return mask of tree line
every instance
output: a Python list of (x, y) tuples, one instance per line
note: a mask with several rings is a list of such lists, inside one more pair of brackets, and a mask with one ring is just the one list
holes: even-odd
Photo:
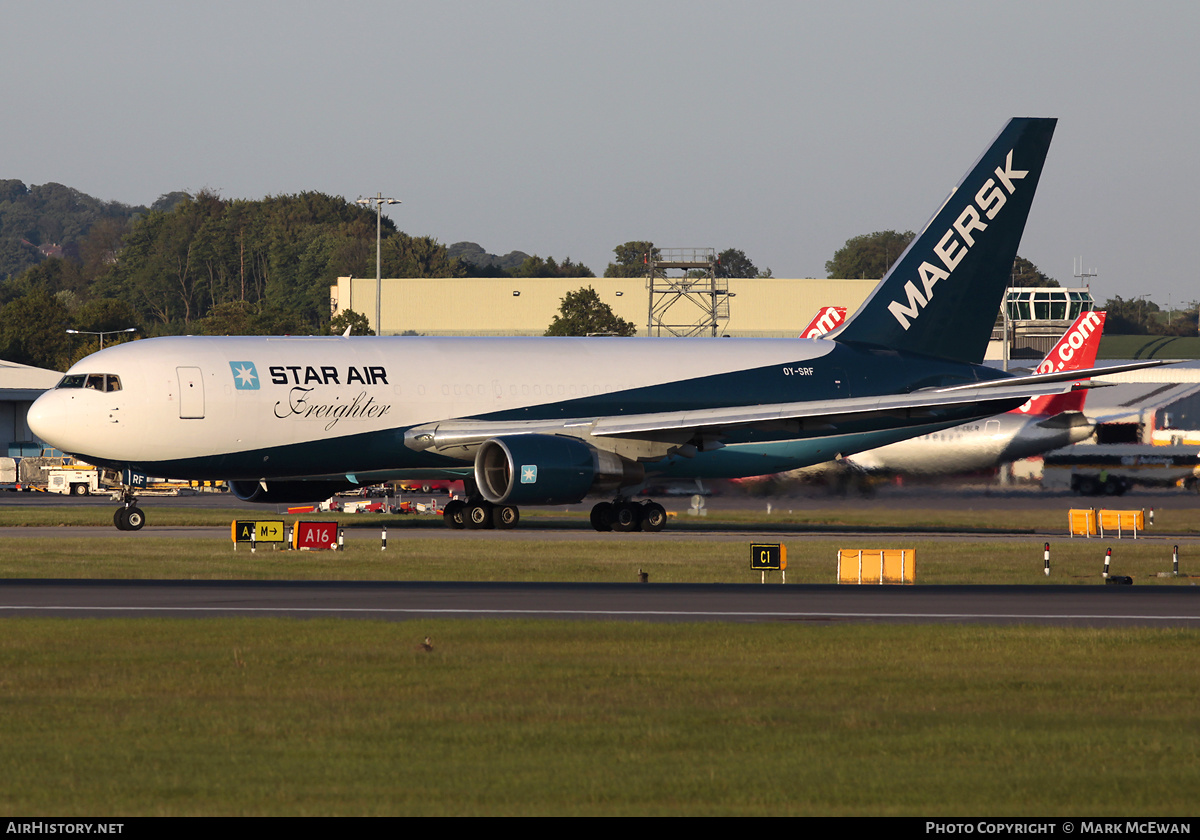
[[(258, 200), (226, 199), (211, 191), (166, 193), (148, 207), (104, 202), (59, 184), (36, 186), (0, 180), (0, 358), (60, 370), (99, 348), (95, 333), (136, 328), (138, 336), (181, 334), (319, 334), (346, 329), (365, 333), (366, 318), (349, 312), (330, 323), (328, 289), (337, 277), (375, 275), (375, 212), (344, 199), (317, 192), (272, 196)], [(385, 217), (381, 223), (382, 274), (391, 277), (595, 277), (591, 269), (575, 261), (514, 252), (499, 258), (471, 242), (446, 247), (429, 236), (408, 236)], [(641, 255), (653, 249), (652, 242), (631, 242), (616, 247), (608, 275), (643, 272)], [(730, 249), (722, 255), (733, 276), (753, 276), (757, 270), (742, 252)]]
[[(1098, 308), (1107, 312), (1105, 330), (1107, 334), (1162, 335), (1197, 336), (1199, 301), (1190, 301), (1181, 309), (1164, 310), (1144, 295), (1127, 300), (1118, 295), (1108, 299)], [(882, 278), (915, 237), (912, 231), (899, 232), (890, 229), (850, 238), (825, 265), (828, 278)], [(1014, 261), (1010, 285), (1014, 287), (1060, 287), (1060, 283), (1043, 272), (1027, 259), (1019, 256)]]
[[(136, 327), (141, 335), (194, 334), (313, 334), (329, 329), (329, 286), (337, 276), (374, 276), (376, 221), (374, 211), (317, 191), (268, 197), (260, 200), (224, 199), (209, 190), (194, 195), (175, 193), (126, 215), (96, 216), (88, 229), (77, 231), (71, 247), (47, 257), (40, 250), (36, 261), (0, 284), (0, 357), (22, 363), (60, 369), (97, 348), (96, 340), (66, 334), (66, 328), (93, 332)], [(382, 223), (382, 268), (387, 277), (463, 277), (465, 270), (434, 238), (405, 235), (386, 217)], [(11, 241), (10, 218), (0, 213), (0, 240)]]
[[(318, 334), (365, 329), (366, 318), (348, 312), (330, 323), (328, 289), (338, 276), (375, 276), (375, 211), (317, 191), (257, 199), (225, 199), (211, 191), (167, 193), (148, 207), (103, 202), (58, 184), (35, 186), (0, 180), (0, 358), (60, 370), (97, 348), (97, 338), (66, 333), (137, 329), (139, 336), (178, 334)], [(389, 277), (594, 277), (592, 270), (580, 263), (514, 251), (500, 258), (471, 243), (441, 244), (431, 237), (406, 235), (386, 216), (382, 221), (382, 273)], [(853, 238), (825, 265), (830, 277), (881, 277), (908, 244), (913, 233), (886, 231)], [(1195, 312), (1163, 318), (1157, 305), (1142, 298), (1126, 302), (1119, 297), (1109, 301), (1109, 332), (1195, 331)], [(647, 259), (661, 253), (651, 240), (636, 240), (617, 245), (605, 277), (645, 276)], [(717, 255), (717, 274), (726, 277), (770, 277), (741, 250), (728, 247)], [(610, 320), (561, 316), (553, 331), (630, 332), (626, 325)], [(1014, 267), (1014, 286), (1058, 285), (1020, 257)], [(594, 303), (583, 288), (571, 298), (569, 309), (591, 312)]]

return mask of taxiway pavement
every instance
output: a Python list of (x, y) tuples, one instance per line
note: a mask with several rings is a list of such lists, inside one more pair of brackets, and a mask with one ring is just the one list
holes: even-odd
[(1107, 626), (1200, 627), (1200, 587), (957, 586), (887, 587), (820, 585), (486, 583), (260, 581), (0, 580), (0, 616), (211, 618), (235, 616), (320, 617), (396, 620), (424, 618), (491, 618), (504, 617), (588, 620), (772, 622), (972, 623)]

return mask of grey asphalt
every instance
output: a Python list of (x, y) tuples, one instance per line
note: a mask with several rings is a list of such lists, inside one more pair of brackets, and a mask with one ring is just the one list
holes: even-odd
[(919, 587), (808, 585), (472, 583), (396, 582), (0, 580), (0, 616), (117, 617), (164, 617), (197, 618), (240, 616), (405, 620), (423, 618), (483, 618), (510, 617), (583, 620), (771, 622), (972, 623), (1037, 625), (1200, 627), (1200, 587), (952, 586)]

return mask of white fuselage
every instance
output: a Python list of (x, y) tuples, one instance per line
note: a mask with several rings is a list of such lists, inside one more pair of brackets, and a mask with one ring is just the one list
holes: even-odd
[[(93, 354), (73, 367), (69, 374), (104, 374), (118, 377), (120, 390), (102, 391), (87, 387), (58, 388), (43, 395), (29, 412), (30, 425), (41, 438), (66, 451), (109, 463), (165, 463), (207, 458), (225, 453), (264, 452), (263, 474), (278, 472), (269, 453), (282, 447), (387, 432), (452, 418), (488, 416), (619, 394), (626, 395), (666, 383), (765, 367), (800, 366), (807, 373), (778, 377), (778, 400), (801, 399), (812, 370), (833, 347), (833, 342), (785, 340), (742, 341), (626, 339), (591, 340), (532, 338), (494, 339), (412, 338), (370, 339), (333, 337), (236, 338), (178, 337), (131, 342)], [(372, 453), (363, 452), (362, 464), (347, 464), (346, 469), (365, 469)], [(654, 395), (643, 395), (652, 407)]]
[(1045, 425), (1045, 416), (1031, 416), (1013, 412), (936, 431), (856, 454), (847, 459), (854, 465), (867, 470), (914, 474), (954, 474), (989, 469), (1023, 458), (1030, 457), (1083, 440), (1090, 436), (1094, 427), (1080, 416), (1072, 423)]

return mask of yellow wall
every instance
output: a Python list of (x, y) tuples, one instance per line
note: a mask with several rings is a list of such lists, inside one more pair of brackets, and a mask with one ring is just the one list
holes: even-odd
[[(396, 334), (410, 330), (423, 335), (542, 335), (557, 314), (564, 294), (591, 285), (617, 315), (636, 324), (640, 335), (645, 335), (648, 318), (648, 290), (645, 278), (435, 278), (431, 279), (384, 279), (382, 287), (382, 334)], [(770, 279), (730, 279), (729, 321), (721, 333), (741, 337), (795, 337), (821, 307), (828, 305), (843, 306), (853, 313), (875, 286), (878, 280)], [(375, 321), (375, 279), (341, 278), (331, 289), (331, 314), (351, 308)], [(696, 309), (694, 319), (689, 315), (680, 322), (699, 320), (702, 314)], [(691, 306), (684, 300), (677, 307)]]

